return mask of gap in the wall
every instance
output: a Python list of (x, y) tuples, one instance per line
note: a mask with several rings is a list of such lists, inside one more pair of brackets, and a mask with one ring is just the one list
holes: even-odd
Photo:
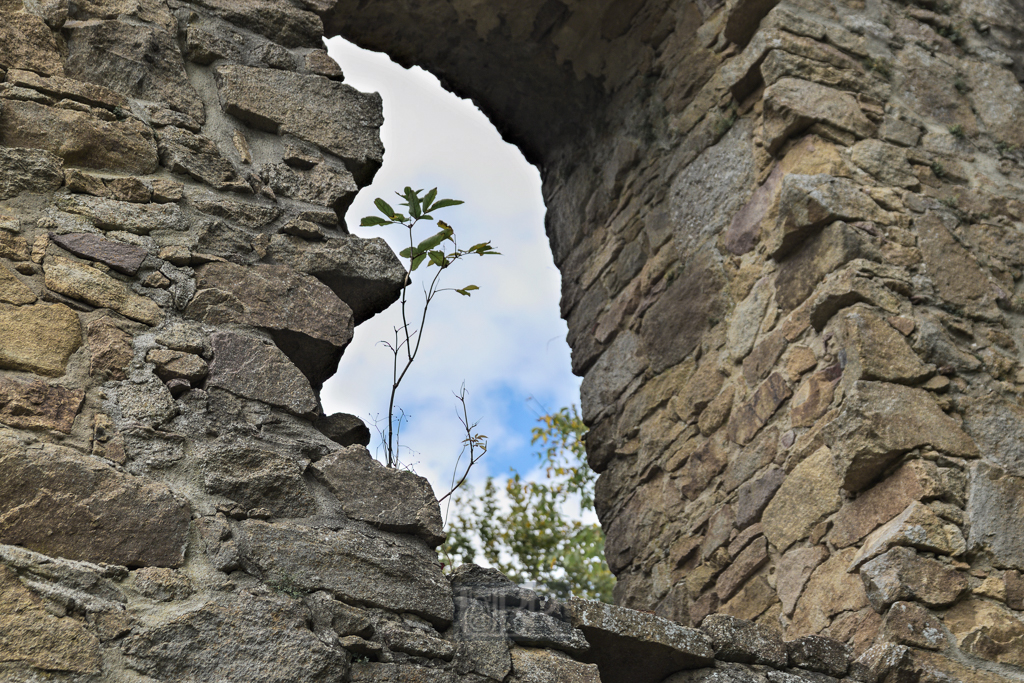
[[(384, 237), (396, 252), (405, 247), (398, 228), (361, 228), (360, 217), (377, 213), (372, 203), (375, 197), (394, 198), (394, 191), (408, 185), (428, 189), (437, 186), (440, 194), (467, 202), (437, 215), (453, 226), (462, 247), (489, 240), (503, 255), (463, 261), (445, 275), (448, 287), (480, 286), (470, 299), (451, 292), (440, 295), (430, 309), (422, 351), (400, 392), (399, 403), (410, 419), (403, 428), (402, 442), (414, 452), (403, 451), (402, 460), (431, 481), (439, 495), (448, 489), (464, 433), (456, 417), (457, 402), (453, 394), (465, 380), (472, 419), (480, 419), (479, 431), (490, 437), (488, 454), (473, 473), (478, 484), (486, 475), (504, 476), (512, 466), (525, 475), (537, 466), (529, 440), (540, 406), (550, 411), (579, 401), (579, 379), (571, 374), (565, 323), (558, 316), (560, 281), (543, 228), (544, 210), (539, 174), (472, 103), (443, 90), (436, 78), (419, 68), (403, 69), (383, 54), (365, 51), (337, 37), (327, 41), (329, 52), (342, 67), (346, 83), (363, 92), (380, 92), (384, 105), (384, 163), (371, 186), (362, 190), (345, 216), (350, 232), (363, 237)], [(391, 353), (378, 342), (391, 337), (400, 318), (397, 304), (358, 327), (335, 376), (323, 386), (322, 396), (325, 413), (348, 412), (363, 418), (374, 433), (370, 415), (379, 415), (384, 426), (391, 379)], [(378, 455), (376, 433), (370, 450)]]

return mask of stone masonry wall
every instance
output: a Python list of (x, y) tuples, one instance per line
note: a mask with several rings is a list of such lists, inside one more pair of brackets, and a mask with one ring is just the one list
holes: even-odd
[[(991, 0), (905, 5), (891, 2), (592, 0), (358, 2), (354, 0), (0, 0), (0, 632), (0, 680), (16, 682), (527, 681), (1024, 681), (1024, 417), (1021, 363), (1024, 184), (1024, 8)], [(475, 99), (544, 172), (549, 234), (562, 279), (575, 371), (581, 374), (590, 464), (601, 473), (596, 494), (620, 606), (551, 601), (470, 565), (445, 578), (433, 550), (444, 537), (435, 495), (422, 477), (381, 467), (368, 455), (366, 428), (348, 416), (322, 416), (317, 391), (334, 370), (355, 326), (394, 302), (405, 272), (385, 244), (348, 235), (343, 212), (382, 162), (380, 98), (352, 90), (321, 45), (325, 29), (437, 72), (448, 86)]]
[[(601, 473), (596, 494), (610, 565), (619, 578), (616, 602), (697, 626), (710, 614), (729, 614), (779, 629), (788, 637), (831, 635), (875, 663), (908, 646), (912, 663), (884, 680), (1020, 680), (1024, 673), (1024, 433), (1021, 276), (1024, 265), (1024, 7), (1011, 1), (772, 0), (475, 2), (421, 0), (370, 7), (342, 0), (333, 12), (353, 21), (329, 25), (356, 42), (433, 70), (458, 91), (474, 98), (543, 170), (549, 238), (563, 277), (562, 306), (581, 390), (590, 464)], [(525, 80), (543, 96), (519, 104), (512, 95)]]

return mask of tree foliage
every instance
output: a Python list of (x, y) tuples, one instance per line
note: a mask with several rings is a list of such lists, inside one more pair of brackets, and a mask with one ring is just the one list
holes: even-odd
[(488, 477), (479, 496), (469, 489), (454, 497), (455, 515), (449, 522), (448, 539), (442, 549), (443, 560), (452, 565), (476, 561), (480, 555), (484, 564), (497, 568), (517, 583), (536, 582), (538, 589), (562, 598), (572, 595), (611, 602), (615, 579), (604, 560), (604, 533), (598, 524), (584, 524), (577, 518), (594, 508), (593, 493), (596, 475), (586, 464), (583, 436), (587, 430), (573, 405), (538, 419), (541, 425), (533, 429), (532, 444), (541, 448), (535, 454), (544, 467), (545, 481), (527, 481), (513, 468), (502, 497), (493, 477)]

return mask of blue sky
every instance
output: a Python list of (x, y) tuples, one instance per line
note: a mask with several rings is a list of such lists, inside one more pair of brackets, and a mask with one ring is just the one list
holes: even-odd
[[(525, 475), (536, 466), (529, 435), (539, 411), (579, 402), (579, 379), (571, 375), (565, 323), (558, 316), (560, 275), (554, 266), (543, 227), (544, 212), (538, 171), (527, 163), (516, 148), (506, 143), (474, 105), (442, 90), (437, 79), (418, 68), (404, 70), (379, 53), (366, 52), (337, 38), (327, 41), (329, 51), (345, 72), (345, 82), (364, 92), (380, 92), (384, 102), (384, 164), (371, 186), (361, 191), (346, 218), (351, 233), (366, 237), (383, 236), (397, 251), (406, 246), (399, 228), (361, 228), (360, 217), (375, 213), (374, 197), (394, 198), (394, 191), (408, 185), (418, 188), (439, 187), (439, 195), (464, 200), (467, 204), (442, 211), (436, 215), (454, 227), (462, 247), (489, 240), (504, 255), (463, 261), (445, 275), (447, 286), (478, 285), (481, 289), (468, 299), (452, 292), (440, 294), (430, 309), (421, 354), (402, 387), (398, 402), (410, 417), (402, 441), (414, 451), (403, 455), (403, 461), (431, 481), (439, 495), (447, 491), (463, 435), (455, 413), (458, 404), (452, 394), (465, 381), (471, 418), (479, 421), (478, 431), (490, 436), (489, 451), (471, 478), (478, 483), (487, 475), (504, 475), (512, 465)], [(391, 355), (378, 341), (391, 337), (399, 319), (397, 305), (355, 329), (355, 338), (342, 359), (337, 375), (325, 384), (322, 394), (325, 411), (354, 413), (370, 424), (372, 415), (387, 415)]]

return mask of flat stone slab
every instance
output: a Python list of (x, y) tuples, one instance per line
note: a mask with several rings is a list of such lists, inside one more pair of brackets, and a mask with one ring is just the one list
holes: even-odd
[(51, 232), (49, 238), (60, 247), (77, 256), (104, 263), (114, 270), (133, 277), (138, 271), (147, 255), (147, 250), (141, 247), (111, 240), (89, 233), (80, 233), (60, 235)]
[(710, 638), (699, 630), (685, 627), (658, 616), (596, 601), (573, 598), (568, 603), (567, 608), (571, 623), (583, 632), (592, 648), (578, 658), (583, 661), (597, 664), (603, 681), (630, 681), (634, 683), (660, 683), (669, 675), (682, 670), (706, 667), (714, 663), (715, 651)]

